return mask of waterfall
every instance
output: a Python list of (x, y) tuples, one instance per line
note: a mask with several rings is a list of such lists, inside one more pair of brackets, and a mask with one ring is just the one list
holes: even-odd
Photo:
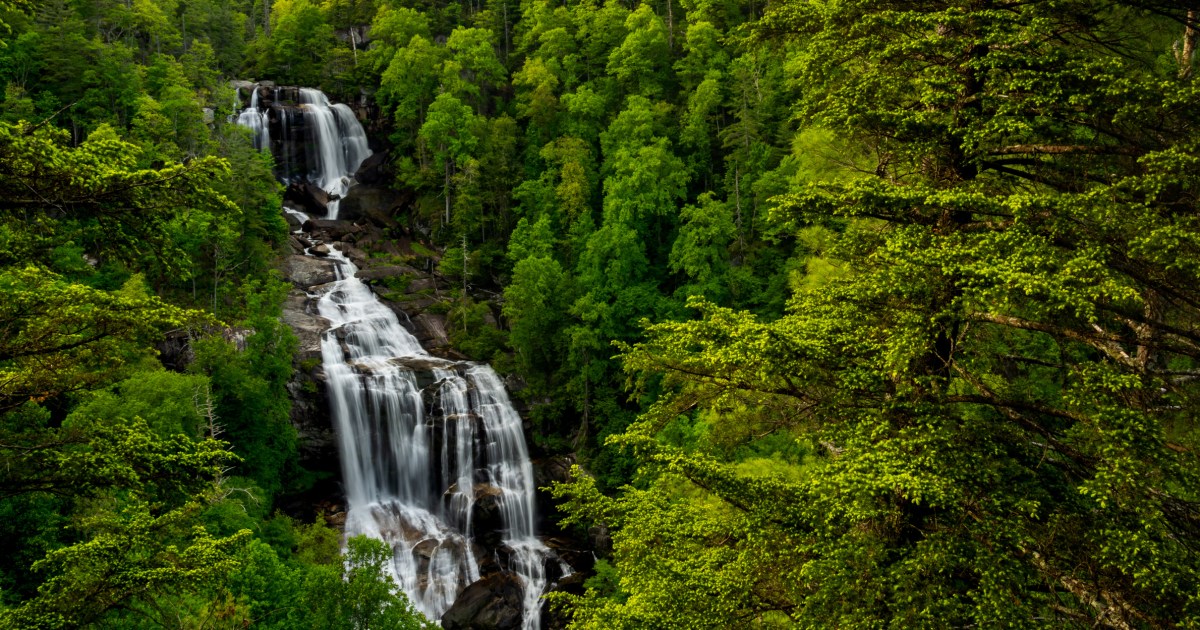
[(310, 170), (308, 176), (309, 180), (330, 194), (329, 218), (337, 218), (337, 200), (344, 196), (353, 180), (353, 175), (361, 164), (371, 153), (368, 147), (365, 132), (352, 111), (344, 104), (331, 104), (327, 96), (319, 90), (308, 88), (300, 88), (300, 102), (310, 133), (311, 143), (308, 148)]
[[(337, 219), (339, 201), (354, 182), (353, 175), (365, 159), (371, 155), (365, 131), (350, 108), (344, 104), (332, 104), (323, 92), (309, 88), (298, 88), (298, 105), (282, 105), (280, 88), (274, 89), (271, 107), (263, 107), (259, 99), (260, 86), (253, 86), (250, 105), (238, 116), (237, 123), (252, 130), (254, 145), (259, 150), (272, 150), (277, 159), (278, 174), (286, 184), (301, 176), (328, 193), (327, 218)], [(276, 123), (277, 141), (272, 147), (271, 129), (273, 119)], [(302, 154), (305, 171), (294, 159)]]
[(259, 110), (258, 89), (256, 85), (252, 92), (250, 104), (246, 109), (241, 112), (236, 123), (252, 130), (254, 147), (259, 150), (270, 150), (270, 137), (268, 112)]
[[(333, 423), (337, 435), (347, 502), (346, 537), (363, 534), (388, 542), (394, 553), (388, 570), (416, 608), (431, 619), (439, 620), (466, 587), (499, 570), (516, 575), (523, 586), (522, 628), (532, 630), (540, 626), (540, 598), (547, 585), (547, 562), (555, 562), (563, 575), (571, 572), (534, 534), (534, 474), (520, 421), (497, 374), (487, 365), (444, 360), (428, 354), (388, 308), (355, 275), (357, 267), (333, 246), (327, 243), (338, 280), (323, 288), (316, 310), (332, 324), (320, 339)], [(269, 147), (276, 156), (277, 174), (290, 185), (302, 178), (330, 193), (328, 217), (337, 218), (337, 201), (354, 182), (353, 173), (370, 154), (365, 133), (348, 106), (332, 103), (321, 91), (305, 88), (276, 88), (263, 107), (256, 84), (249, 106), (237, 121), (255, 131), (255, 147)], [(303, 211), (284, 207), (302, 222), (309, 218)]]
[[(442, 360), (426, 353), (415, 338), (401, 326), (394, 312), (378, 301), (368, 287), (354, 276), (357, 267), (332, 246), (329, 258), (336, 262), (338, 279), (319, 299), (317, 311), (333, 325), (323, 336), (321, 346), (335, 429), (338, 434), (347, 502), (346, 536), (365, 534), (388, 542), (395, 552), (389, 570), (417, 609), (437, 621), (464, 588), (481, 578), (481, 540), (498, 538), (501, 569), (518, 575), (524, 587), (522, 628), (539, 628), (539, 599), (547, 585), (545, 565), (557, 557), (534, 535), (534, 479), (520, 419), (496, 373), (487, 365)], [(488, 518), (475, 522), (481, 507)]]

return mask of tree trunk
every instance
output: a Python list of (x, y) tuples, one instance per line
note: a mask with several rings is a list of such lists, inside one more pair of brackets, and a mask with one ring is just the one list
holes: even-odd
[(674, 43), (673, 39), (674, 31), (672, 1), (667, 0), (667, 12), (668, 40), (669, 50), (674, 51)]
[(449, 225), (450, 219), (450, 211), (451, 207), (450, 190), (451, 161), (448, 157), (445, 162), (444, 185), (444, 196), (445, 200), (444, 221), (444, 225)]
[(1179, 66), (1178, 78), (1187, 79), (1192, 73), (1198, 37), (1198, 32), (1196, 26), (1196, 21), (1199, 16), (1197, 10), (1189, 10), (1187, 14), (1185, 32), (1181, 43), (1177, 42), (1173, 47), (1176, 59)]

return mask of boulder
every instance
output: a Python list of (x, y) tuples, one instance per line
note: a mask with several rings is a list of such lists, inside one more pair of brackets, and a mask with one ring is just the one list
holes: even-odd
[[(551, 536), (541, 538), (542, 542), (548, 547), (575, 572), (587, 574), (592, 573), (596, 557), (586, 542), (570, 536)], [(551, 581), (563, 579), (562, 570), (557, 561), (551, 561), (547, 567), (548, 571), (547, 576)]]
[(366, 252), (348, 243), (341, 242), (334, 244), (340, 252), (353, 263), (360, 268), (367, 266), (369, 262), (369, 258)]
[(362, 231), (362, 228), (350, 221), (346, 220), (310, 219), (304, 223), (303, 228), (304, 232), (315, 233), (319, 232), (325, 238), (322, 240), (333, 241), (338, 241), (343, 240), (348, 234), (356, 234)]
[[(543, 599), (542, 605), (541, 626), (544, 630), (557, 630), (567, 628), (571, 620), (571, 611), (560, 609), (556, 610), (549, 607)], [(582, 597), (586, 590), (584, 583), (589, 575), (582, 572), (577, 572), (561, 579), (549, 589), (549, 592), (565, 592)]]
[(310, 251), (315, 256), (325, 257), (329, 255), (331, 251), (328, 245), (321, 243), (311, 248)]
[(342, 29), (335, 29), (334, 36), (344, 43), (349, 44), (360, 50), (366, 50), (370, 41), (370, 30), (368, 26), (362, 25), (357, 25)]
[(314, 243), (308, 239), (302, 236), (291, 234), (288, 239), (289, 244), (295, 254), (303, 254), (306, 249), (314, 246)]
[(441, 623), (444, 630), (516, 630), (521, 627), (523, 610), (523, 588), (519, 577), (510, 573), (494, 573), (470, 585), (460, 594), (451, 607), (442, 617)]
[(445, 327), (446, 319), (444, 315), (425, 312), (412, 318), (414, 329), (414, 335), (426, 350), (431, 352), (449, 347), (450, 343)]
[(574, 454), (553, 456), (532, 461), (536, 487), (546, 487), (555, 482), (566, 483), (572, 481), (571, 468), (576, 463)]
[(369, 219), (382, 227), (396, 228), (398, 224), (393, 217), (405, 205), (411, 202), (411, 194), (402, 194), (391, 190), (383, 185), (370, 185), (359, 183), (348, 190), (345, 197), (339, 202), (338, 213), (339, 218), (355, 220)]
[(284, 194), (286, 200), (298, 205), (307, 215), (324, 216), (328, 214), (328, 204), (330, 200), (329, 194), (319, 187), (304, 181), (289, 184)]
[(254, 89), (254, 82), (243, 80), (233, 80), (229, 82), (230, 86), (239, 91), (239, 93), (249, 96), (251, 90)]
[(374, 186), (387, 183), (390, 178), (390, 170), (387, 166), (388, 151), (382, 151), (374, 153), (361, 163), (354, 176), (355, 180), (361, 185), (370, 186)]
[(427, 276), (415, 279), (410, 285), (409, 288), (409, 293), (432, 292), (436, 292), (438, 285), (437, 281), (433, 277)]
[(286, 258), (283, 273), (288, 280), (298, 287), (305, 288), (333, 282), (337, 279), (334, 262), (301, 255), (291, 255)]
[(174, 331), (168, 333), (156, 346), (159, 353), (159, 360), (165, 368), (173, 371), (184, 372), (189, 364), (194, 360), (194, 354), (190, 345), (191, 339), (188, 331)]
[(509, 393), (512, 394), (525, 390), (528, 386), (528, 384), (524, 377), (519, 374), (513, 373), (514, 374), (509, 374), (504, 377), (504, 384)]
[[(295, 232), (302, 229), (303, 222), (301, 218), (291, 212), (284, 211), (284, 218), (289, 227), (289, 231)], [(296, 211), (303, 212), (303, 209), (291, 203), (287, 203), (287, 205)]]
[(499, 555), (496, 550), (486, 548), (476, 543), (472, 543), (471, 547), (472, 552), (478, 563), (478, 568), (481, 576), (486, 576), (495, 573), (503, 572), (506, 569), (500, 563)]
[[(571, 481), (571, 468), (576, 462), (575, 456), (571, 454), (537, 458), (532, 460), (534, 479), (537, 525), (537, 529), (541, 532), (567, 536), (570, 532), (562, 529), (557, 523), (566, 515), (559, 513), (558, 504), (550, 492), (542, 489), (550, 487), (555, 483), (566, 483)], [(587, 540), (580, 540), (568, 545), (579, 548), (588, 548)], [(569, 564), (576, 566), (575, 560), (568, 560)], [(523, 417), (528, 418), (528, 413), (522, 413)]]
[(321, 334), (330, 327), (330, 322), (316, 313), (316, 308), (313, 300), (300, 290), (292, 289), (289, 293), (282, 307), (281, 320), (293, 329), (299, 341), (298, 353), (301, 359), (321, 358)]
[(390, 361), (395, 364), (404, 366), (416, 372), (428, 372), (434, 369), (452, 369), (456, 366), (454, 362), (435, 357), (415, 356), (410, 357), (393, 357)]
[(389, 295), (387, 299), (392, 300), (387, 306), (396, 312), (402, 323), (409, 322), (410, 313), (418, 315), (434, 304), (441, 302), (434, 296), (423, 295), (402, 294)]
[(504, 491), (497, 487), (489, 484), (475, 484), (474, 489), (475, 499), (471, 507), (471, 520), (473, 536), (478, 543), (488, 548), (496, 548), (502, 544), (504, 526), (503, 517), (503, 511)]
[[(169, 333), (165, 338), (156, 345), (160, 362), (165, 368), (176, 371), (183, 372), (195, 358), (194, 352), (191, 346), (192, 339), (189, 332), (185, 331)], [(209, 328), (204, 331), (205, 335), (217, 333), (225, 340), (233, 345), (239, 353), (247, 349), (247, 339), (255, 333), (254, 329), (239, 327), (223, 327), (221, 328)]]

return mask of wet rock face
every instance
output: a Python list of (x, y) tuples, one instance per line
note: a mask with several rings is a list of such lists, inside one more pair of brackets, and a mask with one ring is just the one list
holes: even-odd
[(329, 326), (328, 320), (316, 314), (315, 301), (301, 290), (293, 289), (289, 293), (283, 306), (281, 318), (284, 323), (290, 326), (299, 339), (299, 347), (298, 352), (301, 360), (319, 360), (321, 356), (321, 335)]
[(475, 500), (472, 506), (472, 532), (476, 541), (487, 548), (497, 548), (502, 544), (504, 524), (502, 510), (502, 503), (503, 491), (495, 486), (484, 484), (476, 484), (474, 488)]
[[(548, 488), (555, 483), (567, 483), (571, 481), (571, 468), (576, 462), (574, 455), (562, 455), (535, 459), (533, 463), (536, 488)], [(547, 532), (560, 531), (557, 523), (561, 516), (558, 511), (555, 501), (550, 493), (539, 491), (536, 496), (539, 531)], [(567, 532), (558, 532), (564, 536)], [(576, 546), (587, 546), (580, 543)], [(579, 566), (572, 562), (571, 566)]]
[(442, 627), (446, 630), (516, 630), (521, 627), (523, 607), (522, 598), (522, 586), (518, 577), (509, 573), (494, 573), (468, 586), (458, 597), (453, 605), (441, 618)]
[(301, 464), (310, 470), (336, 473), (339, 469), (336, 435), (330, 422), (328, 411), (329, 404), (324, 374), (319, 365), (310, 372), (298, 372), (286, 386), (292, 401), (290, 416), (291, 422), (297, 433), (299, 455)]
[(392, 173), (387, 164), (389, 152), (385, 150), (376, 152), (362, 163), (355, 175), (355, 179), (360, 185), (371, 186), (387, 184)]
[(404, 195), (391, 190), (383, 185), (366, 185), (361, 182), (348, 190), (345, 197), (340, 203), (338, 214), (339, 218), (353, 220), (369, 219), (382, 224), (396, 224), (392, 217), (402, 206), (412, 202), (411, 195)]
[(286, 278), (295, 286), (303, 289), (335, 281), (336, 277), (335, 266), (333, 262), (321, 260), (301, 255), (292, 255), (287, 257), (283, 271)]
[(289, 184), (284, 194), (285, 200), (294, 204), (307, 214), (315, 216), (325, 216), (328, 212), (328, 205), (331, 199), (329, 194), (318, 186), (301, 181)]
[[(547, 630), (566, 629), (571, 620), (571, 612), (567, 610), (556, 610), (549, 607), (547, 602), (542, 601), (542, 629)], [(553, 591), (569, 593), (578, 596), (584, 596), (586, 589), (584, 583), (588, 576), (583, 572), (577, 572), (558, 581)]]
[(340, 219), (335, 220), (321, 219), (310, 219), (304, 223), (303, 230), (324, 241), (331, 242), (344, 241), (350, 236), (362, 233), (364, 229), (353, 221)]

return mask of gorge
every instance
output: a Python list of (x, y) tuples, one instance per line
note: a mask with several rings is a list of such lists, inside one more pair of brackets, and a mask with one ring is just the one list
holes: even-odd
[[(472, 613), (453, 610), (460, 594), (473, 589), (475, 602), (492, 597), (489, 614), (497, 627), (540, 628), (540, 598), (552, 581), (570, 574), (572, 569), (539, 539), (535, 530), (535, 483), (522, 422), (496, 372), (486, 365), (431, 356), (356, 274), (358, 267), (332, 243), (314, 244), (304, 254), (332, 262), (336, 280), (312, 286), (307, 300), (326, 327), (320, 334), (320, 354), (340, 457), (346, 504), (345, 536), (366, 535), (388, 542), (394, 553), (388, 570), (418, 611), (448, 627), (468, 627)], [(328, 195), (326, 219), (337, 219), (338, 202), (354, 184), (354, 172), (370, 153), (362, 127), (346, 104), (333, 104), (317, 89), (253, 86), (238, 123), (252, 130), (255, 147), (275, 154), (277, 176), (292, 189), (316, 187)], [(302, 210), (286, 209), (302, 225), (311, 219)]]

